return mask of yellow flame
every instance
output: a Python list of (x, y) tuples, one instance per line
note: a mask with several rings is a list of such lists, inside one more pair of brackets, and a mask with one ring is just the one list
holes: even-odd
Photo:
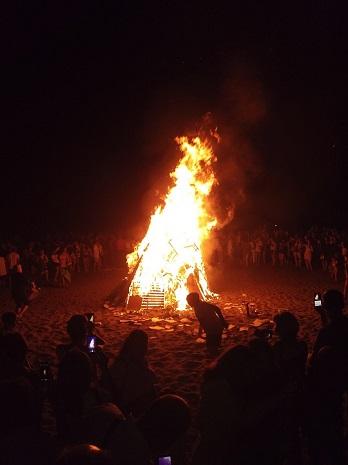
[(202, 246), (212, 228), (217, 224), (217, 219), (207, 210), (207, 201), (213, 185), (217, 183), (212, 166), (216, 159), (211, 146), (206, 142), (197, 137), (190, 140), (186, 137), (175, 138), (183, 154), (176, 168), (170, 175), (174, 182), (174, 186), (169, 189), (163, 206), (158, 206), (151, 218), (150, 225), (144, 238), (127, 257), (129, 272), (133, 271), (138, 264), (130, 289), (130, 295), (146, 296), (154, 287), (164, 292), (166, 305), (174, 305), (178, 309), (186, 309), (186, 297), (190, 289), (189, 281), (195, 281), (204, 299), (213, 295), (209, 289), (202, 254)]

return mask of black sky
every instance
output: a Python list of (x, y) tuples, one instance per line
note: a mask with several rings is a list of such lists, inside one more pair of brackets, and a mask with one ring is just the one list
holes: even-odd
[[(165, 184), (167, 173), (178, 157), (173, 138), (192, 129), (204, 112), (212, 111), (224, 137), (221, 164), (233, 154), (238, 161), (245, 201), (237, 211), (241, 221), (273, 221), (296, 225), (317, 222), (345, 225), (347, 154), (347, 84), (348, 80), (346, 11), (343, 2), (316, 2), (265, 4), (222, 2), (148, 2), (17, 2), (4, 10), (2, 30), (2, 80), (1, 215), (4, 232), (16, 231), (38, 233), (44, 230), (123, 229), (141, 224), (156, 200), (155, 191)], [(226, 190), (235, 195), (230, 183), (226, 183)]]

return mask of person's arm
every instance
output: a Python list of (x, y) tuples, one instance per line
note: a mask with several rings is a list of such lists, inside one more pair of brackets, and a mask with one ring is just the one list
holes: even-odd
[(219, 318), (225, 328), (228, 328), (228, 324), (223, 315), (220, 308), (216, 306), (216, 310), (215, 311)]
[(315, 361), (320, 350), (320, 349), (326, 345), (327, 345), (325, 341), (325, 334), (323, 334), (323, 330), (320, 330), (315, 342), (313, 349), (312, 355), (311, 355), (309, 364), (312, 365)]
[(203, 329), (200, 323), (199, 326), (198, 337), (201, 337), (202, 335)]

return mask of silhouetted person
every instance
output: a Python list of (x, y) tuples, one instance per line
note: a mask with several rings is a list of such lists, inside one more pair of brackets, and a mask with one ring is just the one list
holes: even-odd
[(323, 311), (327, 317), (328, 323), (320, 330), (314, 345), (313, 353), (311, 362), (314, 363), (319, 351), (323, 347), (328, 346), (335, 350), (345, 376), (346, 382), (346, 386), (348, 386), (348, 318), (343, 314), (344, 304), (344, 298), (342, 293), (337, 290), (333, 289), (327, 291), (323, 296)]
[(114, 389), (116, 404), (127, 414), (131, 413), (135, 416), (137, 416), (146, 410), (156, 397), (155, 386), (155, 376), (153, 371), (149, 368), (147, 359), (148, 341), (148, 336), (143, 330), (134, 330), (128, 336), (124, 342), (118, 355), (110, 367), (109, 371)]
[(136, 422), (132, 417), (126, 418), (118, 407), (113, 404), (105, 404), (90, 410), (85, 419), (85, 425), (86, 437), (88, 441), (110, 451), (114, 465), (146, 465), (157, 464), (158, 457), (168, 455), (172, 457), (173, 465), (185, 463), (182, 454), (185, 435), (191, 423), (191, 416), (189, 407), (185, 400), (175, 395), (166, 395), (158, 398), (154, 402)]
[(12, 312), (4, 312), (1, 317), (2, 325), (0, 329), (0, 337), (7, 334), (16, 332), (15, 330), (16, 326), (16, 322), (17, 316), (16, 318), (16, 313)]
[(285, 431), (284, 440), (289, 465), (300, 465), (302, 461), (301, 455), (300, 427), (303, 426), (303, 403), (305, 376), (307, 357), (308, 352), (306, 343), (298, 339), (299, 325), (297, 318), (290, 312), (283, 311), (274, 316), (275, 329), (278, 339), (273, 347), (275, 361), (280, 371), (280, 375), (284, 388), (288, 390), (288, 394), (284, 401), (283, 417), (284, 433)]
[(275, 328), (275, 332), (278, 337), (278, 339), (273, 347), (275, 361), (280, 370), (284, 382), (294, 382), (301, 386), (304, 380), (308, 351), (306, 342), (298, 339), (299, 325), (297, 318), (290, 311), (283, 311), (274, 316)]
[(8, 333), (0, 337), (0, 379), (13, 379), (19, 377), (28, 375), (26, 357), (28, 347), (22, 336), (18, 333), (14, 332), (15, 333)]
[[(138, 428), (150, 449), (153, 458), (163, 455), (168, 455), (175, 456), (176, 452), (180, 447), (179, 442), (184, 439), (185, 435), (191, 424), (191, 414), (190, 409), (186, 401), (179, 396), (167, 394), (162, 396), (155, 400), (149, 408), (139, 419), (136, 424)], [(176, 463), (182, 463), (179, 459)]]
[(67, 324), (67, 332), (69, 336), (70, 340), (70, 344), (62, 344), (57, 347), (57, 351), (58, 359), (61, 360), (67, 352), (73, 348), (77, 348), (83, 351), (87, 351), (88, 320), (85, 315), (77, 314), (72, 316), (69, 320)]
[(311, 465), (342, 465), (347, 463), (345, 459), (344, 447), (343, 396), (345, 388), (345, 381), (342, 369), (340, 354), (333, 347), (325, 346), (318, 351), (309, 371), (307, 394), (305, 405), (307, 414), (306, 429), (308, 441), (308, 447)]
[(20, 316), (28, 308), (29, 304), (27, 292), (28, 292), (28, 281), (21, 269), (20, 264), (13, 269), (11, 276), (11, 294), (16, 306), (16, 311)]
[(38, 418), (40, 413), (38, 409), (37, 398), (35, 390), (29, 380), (22, 377), (16, 379), (3, 381), (0, 382), (0, 409), (1, 413), (0, 432), (0, 463), (5, 465), (46, 465), (52, 462), (54, 451), (52, 442), (49, 437), (39, 431)]
[(222, 354), (211, 365), (205, 373), (201, 389), (201, 398), (198, 419), (198, 424), (200, 432), (200, 442), (194, 456), (193, 465), (225, 465), (229, 463), (239, 463), (245, 452), (247, 445), (245, 441), (250, 421), (250, 402), (252, 385), (254, 381), (253, 373), (255, 367), (252, 354), (246, 346), (234, 346)]
[(200, 325), (199, 329), (198, 338), (202, 333), (202, 329), (206, 334), (206, 343), (208, 351), (211, 355), (216, 355), (221, 344), (223, 329), (228, 327), (228, 324), (224, 318), (219, 307), (201, 300), (198, 293), (193, 292), (187, 295), (187, 303), (193, 308)]

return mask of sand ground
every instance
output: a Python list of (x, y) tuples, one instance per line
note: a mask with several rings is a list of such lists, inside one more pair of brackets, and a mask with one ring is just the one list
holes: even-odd
[[(157, 376), (159, 393), (175, 393), (184, 397), (196, 413), (199, 399), (199, 387), (202, 374), (210, 360), (207, 356), (204, 343), (199, 343), (194, 333), (198, 327), (190, 312), (185, 312), (169, 318), (159, 314), (133, 315), (121, 314), (119, 310), (109, 309), (103, 307), (105, 298), (121, 277), (121, 270), (112, 270), (93, 275), (75, 277), (69, 289), (43, 288), (39, 296), (31, 305), (19, 323), (18, 328), (25, 338), (30, 348), (30, 359), (35, 367), (39, 361), (48, 360), (56, 367), (55, 349), (58, 344), (66, 341), (66, 321), (75, 313), (95, 312), (95, 321), (100, 322), (97, 331), (106, 342), (105, 350), (111, 358), (116, 354), (122, 342), (132, 329), (139, 328), (146, 330), (149, 335), (149, 361)], [(244, 342), (253, 334), (255, 319), (270, 320), (279, 309), (288, 309), (294, 312), (300, 320), (301, 334), (311, 348), (320, 325), (320, 321), (313, 309), (313, 292), (322, 291), (331, 287), (342, 288), (342, 282), (333, 283), (327, 275), (318, 270), (311, 273), (291, 268), (275, 269), (269, 266), (255, 268), (230, 270), (215, 274), (212, 284), (222, 297), (220, 305), (231, 326), (223, 341), (225, 347), (233, 343)], [(0, 289), (0, 305), (1, 311), (14, 309), (8, 290)], [(259, 314), (248, 319), (243, 303), (246, 300), (254, 303)]]

